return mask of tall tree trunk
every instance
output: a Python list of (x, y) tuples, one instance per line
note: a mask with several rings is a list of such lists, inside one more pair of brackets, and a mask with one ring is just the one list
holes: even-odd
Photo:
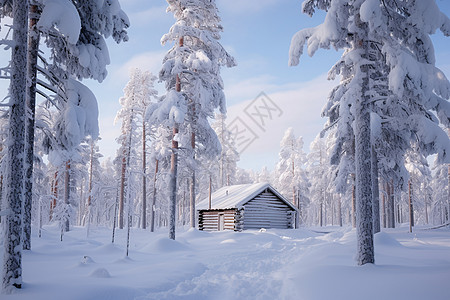
[[(170, 198), (169, 203), (169, 209), (170, 213), (169, 218), (169, 238), (175, 241), (176, 217), (176, 209), (177, 187), (177, 180), (178, 158), (178, 142), (175, 138), (179, 131), (178, 124), (175, 123), (173, 127), (172, 147), (171, 160), (170, 176), (169, 187)], [(177, 73), (176, 80), (176, 91), (181, 93), (181, 81), (179, 76)], [(184, 41), (183, 36), (179, 40), (179, 47), (183, 47)]]
[[(224, 149), (222, 148), (220, 159), (220, 187), (223, 187), (225, 184), (225, 180), (224, 161)], [(224, 126), (225, 124), (224, 117), (222, 114), (220, 121), (221, 119), (221, 145), (224, 145), (225, 141), (224, 140), (224, 133), (225, 129)], [(228, 187), (228, 183), (227, 181), (227, 185)]]
[(63, 221), (64, 231), (67, 232), (69, 231), (69, 216), (70, 194), (70, 176), (71, 162), (72, 161), (68, 160), (65, 165), (65, 176), (64, 197), (64, 206), (65, 204), (64, 212), (64, 216), (63, 214), (64, 219)]
[(380, 227), (380, 217), (379, 192), (378, 169), (378, 161), (377, 154), (374, 147), (372, 146), (371, 166), (372, 170), (372, 190), (373, 212), (373, 232), (374, 234), (380, 232), (381, 228)]
[(142, 179), (142, 217), (141, 221), (142, 225), (142, 229), (146, 229), (147, 221), (147, 197), (146, 192), (147, 194), (146, 187), (147, 180), (146, 173), (146, 130), (145, 121), (143, 121), (142, 128), (142, 168), (143, 172)]
[(152, 197), (151, 216), (151, 222), (150, 231), (153, 232), (154, 232), (155, 222), (155, 214), (156, 196), (157, 191), (156, 187), (157, 177), (158, 171), (159, 161), (160, 160), (156, 159), (155, 168), (155, 170), (153, 182), (153, 193)]
[(121, 168), (121, 173), (120, 188), (119, 197), (118, 218), (118, 225), (119, 229), (123, 229), (124, 223), (123, 217), (124, 215), (124, 204), (125, 194), (126, 166), (127, 168), (126, 161), (126, 149), (123, 149), (123, 154)]
[(58, 197), (58, 171), (56, 171), (54, 175), (54, 178), (52, 184), (52, 189), (51, 193), (52, 197), (50, 205), (49, 221), (52, 221), (53, 217), (54, 210), (55, 210)]
[(80, 183), (80, 195), (78, 208), (77, 221), (77, 225), (80, 226), (84, 226), (83, 221), (84, 223), (84, 217), (85, 211), (84, 204), (85, 206), (84, 199), (84, 178), (83, 178)]
[(341, 199), (339, 196), (338, 201), (338, 222), (340, 227), (344, 226), (343, 225), (342, 218), (342, 206)]
[[(369, 94), (370, 86), (370, 68), (367, 63), (360, 66), (361, 70), (355, 72), (361, 72), (362, 79), (361, 88), (361, 97), (356, 99), (355, 110), (355, 159), (356, 181), (356, 221), (357, 243), (357, 261), (358, 265), (363, 265), (369, 263), (374, 263), (373, 227), (372, 212), (372, 195), (371, 162), (371, 148), (370, 115), (370, 102), (371, 98)], [(370, 44), (366, 41), (361, 41), (357, 40), (356, 45), (363, 48), (365, 59), (369, 61), (369, 50)]]
[(319, 226), (322, 227), (323, 225), (323, 204), (321, 201), (319, 211)]
[(90, 165), (89, 170), (89, 178), (88, 191), (87, 208), (86, 215), (87, 223), (86, 232), (87, 236), (89, 236), (90, 224), (92, 212), (91, 213), (92, 199), (92, 195), (93, 177), (93, 173), (94, 153), (94, 141), (91, 141)]
[(112, 234), (112, 243), (114, 243), (115, 239), (115, 230), (117, 225), (118, 213), (119, 195), (119, 190), (117, 187), (116, 194), (116, 199), (114, 209), (113, 225)]
[[(190, 191), (190, 225), (191, 229), (196, 227), (195, 217), (196, 211), (195, 212), (196, 190), (195, 186), (196, 184), (196, 165), (194, 165), (192, 171), (192, 177)], [(193, 100), (191, 104), (192, 105), (191, 128), (192, 132), (191, 133), (191, 146), (193, 153), (193, 161), (196, 162), (196, 156), (195, 152), (196, 144), (196, 118), (195, 114), (196, 114), (195, 102)]]
[(209, 194), (208, 209), (211, 209), (212, 205), (212, 182), (211, 173), (209, 176)]
[[(190, 189), (190, 225), (191, 229), (196, 227), (195, 220), (195, 205), (196, 193), (195, 189), (196, 179), (196, 172), (194, 168), (192, 171)], [(192, 133), (192, 145), (195, 146), (195, 135), (196, 134)], [(194, 156), (195, 158), (195, 153)]]
[(177, 180), (178, 158), (178, 142), (174, 139), (178, 132), (178, 125), (175, 125), (173, 129), (172, 149), (171, 160), (170, 178), (169, 185), (170, 198), (169, 205), (169, 238), (175, 241), (175, 235), (176, 219), (175, 221), (176, 213), (176, 208), (177, 186)]
[(352, 227), (355, 228), (356, 228), (356, 187), (355, 183), (356, 179), (355, 174), (350, 175), (352, 176)]
[(382, 218), (383, 228), (386, 228), (387, 225), (386, 220), (386, 201), (387, 185), (386, 181), (383, 185), (384, 189), (383, 188), (382, 201)]
[(395, 191), (394, 184), (393, 180), (391, 180), (389, 196), (389, 203), (388, 201), (389, 207), (388, 211), (389, 217), (389, 228), (395, 228)]
[[(3, 174), (0, 174), (0, 212), (3, 206)], [(0, 225), (2, 222), (2, 218), (0, 215)], [(0, 147), (0, 152), (1, 150), (1, 145)]]
[(23, 229), (23, 250), (31, 250), (31, 216), (33, 192), (33, 173), (34, 151), (35, 112), (36, 94), (37, 62), (39, 43), (39, 32), (36, 27), (38, 20), (38, 7), (34, 3), (30, 5), (29, 16), (28, 48), (27, 69), (28, 77), (30, 81), (27, 90), (27, 96), (26, 101), (27, 109), (26, 142), (25, 149), (26, 153), (25, 160), (25, 179)]
[(414, 226), (414, 219), (413, 200), (413, 190), (411, 178), (408, 183), (409, 191), (409, 229), (411, 233)]
[[(446, 213), (447, 218), (446, 221), (449, 222), (450, 220), (450, 164), (448, 164), (447, 188), (447, 215)], [(450, 128), (448, 131), (450, 132)]]
[(10, 290), (16, 288), (21, 288), (22, 282), (22, 213), (24, 190), (24, 166), (26, 117), (26, 92), (27, 46), (27, 32), (28, 28), (27, 23), (28, 1), (16, 1), (13, 1), (13, 41), (11, 63), (10, 98), (11, 105), (9, 113), (8, 140), (8, 145), (7, 162), (8, 166), (6, 176), (6, 201), (10, 212), (6, 219), (6, 223), (4, 227), (4, 253), (2, 273), (2, 282), (3, 290)]

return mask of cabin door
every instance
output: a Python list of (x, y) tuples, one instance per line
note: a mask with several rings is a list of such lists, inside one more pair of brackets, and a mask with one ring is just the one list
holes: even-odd
[(222, 213), (223, 214), (219, 214), (218, 217), (218, 231), (223, 231), (224, 229), (224, 214)]

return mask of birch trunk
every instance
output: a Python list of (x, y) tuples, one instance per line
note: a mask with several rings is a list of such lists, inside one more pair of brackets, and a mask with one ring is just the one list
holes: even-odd
[(12, 47), (11, 68), (10, 93), (10, 99), (11, 105), (9, 113), (8, 144), (6, 186), (6, 200), (10, 213), (6, 218), (6, 223), (4, 227), (4, 252), (2, 274), (2, 286), (4, 291), (9, 291), (14, 288), (21, 288), (22, 282), (22, 211), (24, 191), (23, 189), (24, 178), (25, 130), (26, 122), (25, 118), (26, 112), (26, 89), (27, 47), (27, 32), (28, 28), (27, 23), (28, 1), (13, 1), (13, 36), (14, 46)]

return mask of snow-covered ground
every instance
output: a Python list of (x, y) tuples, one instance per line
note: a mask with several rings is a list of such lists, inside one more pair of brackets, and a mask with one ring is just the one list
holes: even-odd
[(91, 228), (89, 239), (84, 228), (76, 228), (64, 235), (64, 241), (60, 243), (57, 227), (45, 227), (40, 239), (33, 233), (32, 250), (23, 253), (23, 289), (12, 295), (0, 295), (1, 300), (51, 300), (56, 299), (75, 300), (180, 299), (301, 299), (305, 300), (322, 299), (413, 299), (450, 300), (450, 228), (430, 230), (418, 229), (411, 235), (406, 227), (384, 231), (376, 235), (376, 264), (357, 267), (353, 258), (356, 246), (355, 231), (349, 228), (326, 227), (322, 228), (293, 230), (269, 230), (234, 232), (206, 232), (178, 229), (176, 241), (168, 240), (166, 232), (162, 230), (156, 233), (137, 229), (132, 229), (130, 254), (129, 259), (125, 257), (125, 230), (118, 231), (115, 244), (111, 244), (111, 231), (104, 228)]

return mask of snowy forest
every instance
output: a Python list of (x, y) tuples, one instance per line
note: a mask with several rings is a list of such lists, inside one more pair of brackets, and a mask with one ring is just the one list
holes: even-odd
[[(102, 132), (99, 116), (102, 106), (86, 83), (87, 79), (102, 83), (108, 76), (111, 46), (119, 48), (129, 41), (133, 22), (119, 3), (127, 0), (0, 0), (2, 57), (8, 57), (8, 64), (0, 66), (0, 78), (9, 88), (0, 89), (0, 207), (2, 282), (0, 299), (258, 299), (328, 299), (335, 294), (315, 291), (323, 280), (347, 275), (337, 267), (326, 277), (316, 273), (327, 264), (357, 268), (347, 274), (349, 280), (387, 280), (382, 272), (409, 273), (391, 266), (407, 259), (423, 262), (429, 269), (412, 270), (430, 278), (408, 292), (391, 288), (373, 294), (388, 299), (449, 299), (444, 280), (450, 276), (450, 138), (450, 81), (436, 65), (435, 49), (431, 37), (437, 32), (450, 37), (450, 20), (440, 9), (436, 0), (303, 0), (298, 14), (324, 17), (316, 27), (299, 28), (285, 48), (288, 66), (300, 72), (304, 57), (335, 48), (342, 57), (329, 67), (328, 78), (338, 83), (322, 101), (323, 110), (308, 112), (324, 118), (323, 128), (310, 145), (304, 145), (304, 128), (286, 127), (282, 139), (268, 142), (280, 144), (276, 165), (261, 161), (259, 170), (241, 168), (240, 140), (227, 117), (226, 88), (221, 72), (231, 72), (239, 64), (236, 54), (220, 42), (225, 32), (216, 0), (166, 0), (166, 11), (174, 20), (160, 41), (166, 50), (158, 75), (144, 68), (132, 68), (122, 94), (111, 100), (121, 103), (113, 121), (120, 126), (115, 157), (105, 157), (99, 148)], [(222, 188), (268, 182), (295, 211), (295, 229), (265, 229), (207, 233), (199, 229), (198, 203), (209, 198)], [(364, 265), (389, 264), (387, 270), (373, 270)], [(83, 267), (91, 269), (90, 278), (79, 279)], [(39, 271), (48, 267), (52, 274), (41, 280)], [(359, 288), (351, 293), (347, 299), (361, 299)], [(285, 278), (306, 279), (300, 286)], [(333, 256), (350, 257), (350, 264), (343, 259), (332, 261)], [(77, 258), (62, 270), (57, 267), (72, 259)], [(238, 266), (237, 274), (230, 265), (233, 259)], [(427, 253), (414, 256), (418, 247)], [(76, 285), (86, 285), (86, 291), (77, 290)], [(70, 268), (71, 277), (60, 279)], [(306, 251), (308, 256), (297, 255), (295, 251)], [(111, 278), (109, 285), (98, 279)], [(54, 289), (48, 286), (67, 281)], [(405, 268), (417, 264), (406, 261)], [(290, 109), (303, 110), (300, 104)], [(107, 266), (107, 258), (116, 262)]]

